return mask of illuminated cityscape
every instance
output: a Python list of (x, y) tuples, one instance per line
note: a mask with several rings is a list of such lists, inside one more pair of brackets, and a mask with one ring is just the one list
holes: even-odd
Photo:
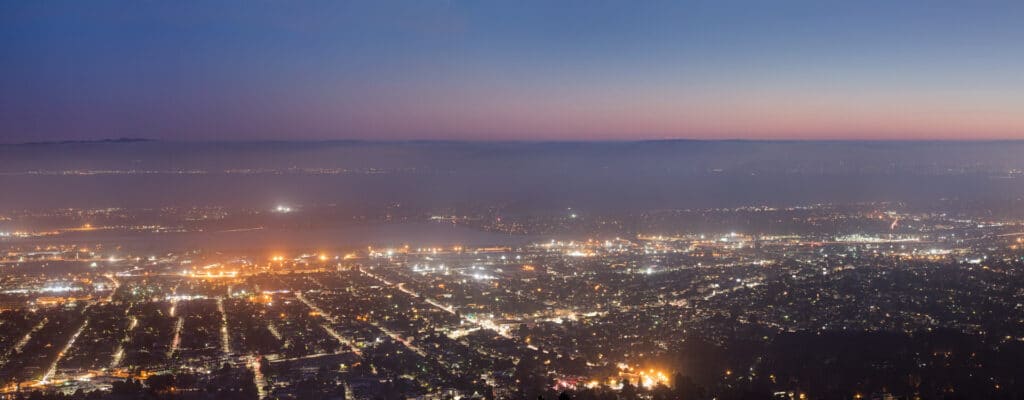
[[(330, 235), (334, 228), (302, 228), (302, 222), (334, 214), (333, 206), (271, 206), (261, 210), (218, 207), (142, 209), (127, 208), (27, 210), (4, 213), (4, 226), (47, 226), (4, 233), (2, 258), (2, 396), (14, 398), (36, 392), (82, 397), (90, 394), (180, 396), (216, 395), (238, 398), (554, 398), (564, 393), (575, 398), (855, 398), (940, 397), (961, 389), (984, 398), (1017, 392), (1024, 337), (1024, 274), (1024, 217), (994, 217), (988, 213), (917, 211), (902, 203), (872, 202), (778, 207), (767, 206), (596, 214), (578, 208), (541, 216), (402, 214), (389, 209), (341, 225), (355, 234), (319, 248), (259, 244), (302, 232)], [(397, 241), (366, 229), (380, 224), (414, 230), (413, 240)], [(630, 228), (586, 234), (595, 224)], [(256, 226), (228, 228), (226, 221)], [(246, 235), (242, 247), (229, 237)]]
[(1024, 400), (1024, 50), (1024, 2), (850, 1), (341, 0), (3, 0), (0, 8), (0, 400)]

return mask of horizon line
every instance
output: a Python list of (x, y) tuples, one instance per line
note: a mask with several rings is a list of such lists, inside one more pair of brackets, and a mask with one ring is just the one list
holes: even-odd
[(502, 139), (488, 140), (466, 139), (316, 139), (309, 138), (299, 139), (204, 139), (200, 140), (130, 137), (113, 138), (17, 142), (0, 142), (0, 146), (34, 146), (88, 144), (124, 144), (157, 142), (162, 143), (193, 144), (258, 144), (262, 143), (329, 144), (504, 144), (628, 144), (682, 142), (723, 143), (727, 142), (740, 143), (892, 143), (896, 144), (957, 143), (1024, 143), (1024, 138), (954, 139), (945, 138), (925, 139), (808, 139), (801, 138), (787, 139), (723, 138), (719, 139), (695, 138), (610, 139)]

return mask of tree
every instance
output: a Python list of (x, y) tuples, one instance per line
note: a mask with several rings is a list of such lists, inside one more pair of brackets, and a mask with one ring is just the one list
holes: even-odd
[(272, 375), (272, 366), (268, 359), (264, 357), (261, 357), (259, 363), (259, 371), (264, 375)]
[(152, 391), (156, 392), (160, 392), (165, 391), (174, 386), (176, 380), (173, 374), (161, 374), (159, 375), (152, 375), (146, 378), (146, 384)]
[(622, 388), (620, 392), (623, 399), (628, 400), (633, 400), (637, 399), (638, 395), (636, 387), (632, 385), (628, 379), (624, 378), (622, 381)]
[(702, 389), (694, 381), (691, 377), (685, 376), (678, 372), (673, 375), (673, 391), (679, 399), (688, 400), (699, 398), (702, 394)]

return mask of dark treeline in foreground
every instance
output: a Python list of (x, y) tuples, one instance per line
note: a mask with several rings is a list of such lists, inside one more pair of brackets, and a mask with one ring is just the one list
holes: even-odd
[[(548, 390), (538, 394), (548, 399), (567, 396), (581, 400), (604, 399), (765, 399), (804, 395), (812, 399), (892, 398), (905, 399), (1024, 399), (1024, 344), (1015, 339), (992, 338), (993, 343), (977, 337), (948, 331), (935, 331), (912, 334), (856, 332), (798, 333), (781, 334), (768, 344), (735, 341), (724, 346), (701, 343), (687, 346), (680, 358), (682, 368), (694, 372), (694, 378), (676, 373), (671, 385), (648, 387), (625, 381), (621, 390), (614, 390), (606, 386), (560, 392)], [(734, 367), (741, 365), (753, 365), (745, 371)]]
[(254, 399), (258, 398), (256, 386), (253, 384), (252, 371), (241, 367), (233, 367), (225, 363), (222, 368), (203, 376), (185, 373), (152, 375), (143, 380), (130, 379), (113, 383), (111, 391), (92, 391), (88, 392), (78, 391), (72, 394), (48, 393), (37, 391), (27, 391), (11, 395), (15, 399), (42, 400), (84, 400), (101, 399), (108, 400), (151, 399), (167, 399), (198, 400), (202, 399), (233, 400)]
[[(678, 366), (693, 373), (692, 377), (676, 371), (669, 384), (645, 388), (641, 382), (620, 381), (620, 389), (603, 384), (595, 388), (555, 389), (555, 383), (544, 378), (542, 369), (521, 375), (522, 386), (515, 399), (637, 400), (766, 399), (803, 395), (812, 399), (892, 398), (905, 399), (1024, 399), (1024, 345), (1016, 340), (999, 340), (993, 344), (972, 336), (945, 331), (935, 331), (909, 335), (892, 333), (791, 333), (778, 336), (770, 343), (732, 342), (722, 346), (693, 341), (679, 351)], [(202, 385), (193, 375), (152, 375), (146, 379), (117, 382), (109, 392), (79, 392), (68, 395), (27, 391), (13, 395), (15, 399), (64, 400), (111, 399), (252, 399), (258, 398), (250, 370), (225, 366)], [(287, 398), (321, 398), (344, 399), (345, 394), (341, 382), (309, 382), (307, 390), (297, 390)], [(375, 398), (386, 400), (407, 398), (399, 391), (377, 393)], [(747, 370), (731, 369), (739, 365), (753, 365)], [(486, 393), (478, 398), (492, 398), (494, 394)]]

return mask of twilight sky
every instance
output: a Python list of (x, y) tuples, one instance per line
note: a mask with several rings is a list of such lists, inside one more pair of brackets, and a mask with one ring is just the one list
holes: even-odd
[(942, 1), (532, 1), (426, 0), (402, 1), (63, 1), (5, 0), (0, 3), (0, 142), (137, 137), (185, 140), (320, 139), (618, 140), (664, 138), (840, 139), (1024, 139), (1024, 1)]

